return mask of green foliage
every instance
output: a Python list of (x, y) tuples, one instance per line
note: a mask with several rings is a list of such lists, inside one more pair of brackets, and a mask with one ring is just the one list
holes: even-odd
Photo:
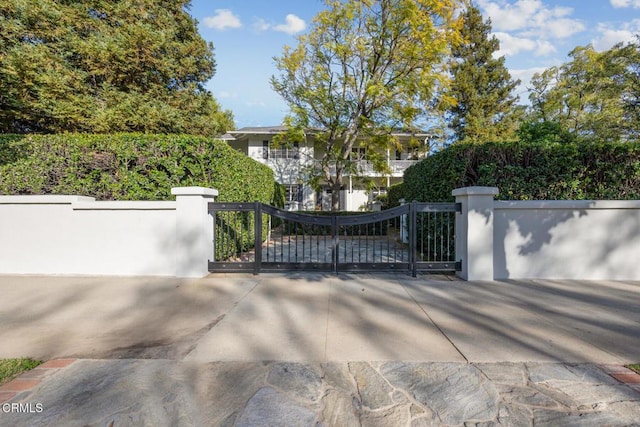
[(28, 358), (21, 358), (19, 359), (4, 359), (0, 360), (0, 385), (8, 382), (19, 375), (23, 372), (30, 370), (35, 368), (43, 362), (35, 360)]
[(409, 202), (412, 200), (407, 200), (408, 196), (405, 184), (403, 183), (400, 183), (392, 185), (388, 188), (387, 199), (387, 207), (392, 208), (400, 205), (400, 200), (404, 199)]
[(501, 189), (497, 199), (510, 200), (606, 199), (640, 199), (640, 142), (618, 143), (569, 142), (523, 141), (477, 144), (454, 144), (411, 167), (405, 172), (404, 181), (409, 198), (421, 201), (437, 202), (452, 201), (451, 191), (456, 188), (471, 186), (494, 186)]
[(514, 108), (518, 98), (512, 95), (513, 90), (520, 84), (519, 80), (513, 81), (504, 63), (504, 57), (494, 59), (493, 54), (499, 50), (499, 41), (495, 36), (491, 36), (491, 21), (485, 23), (478, 8), (470, 4), (462, 16), (461, 41), (453, 46), (451, 67), (452, 79), (450, 95), (456, 102), (448, 109), (448, 115), (456, 140), (477, 143), (511, 139), (517, 126), (519, 109)]
[(569, 55), (572, 59), (563, 65), (550, 68), (539, 74), (534, 75), (529, 97), (532, 105), (530, 114), (534, 120), (558, 123), (576, 137), (593, 141), (623, 141), (636, 139), (640, 133), (640, 47), (640, 39), (633, 43), (619, 44), (607, 51), (597, 53), (592, 46), (578, 46)]
[(286, 191), (285, 186), (279, 183), (274, 181), (274, 191), (272, 200), (271, 205), (281, 209), (284, 209), (286, 202)]
[(233, 127), (231, 112), (224, 112), (203, 85), (215, 74), (215, 64), (212, 47), (198, 34), (197, 23), (188, 13), (190, 0), (163, 1), (141, 0), (110, 1), (92, 0), (79, 2), (7, 0), (0, 0), (0, 126), (1, 133), (42, 133), (77, 132), (110, 133), (117, 132), (184, 133), (213, 136)]
[[(394, 141), (389, 136), (393, 130), (418, 131), (432, 108), (441, 98), (438, 93), (448, 79), (441, 68), (451, 40), (457, 33), (455, 12), (458, 0), (379, 0), (373, 1), (351, 0), (325, 0), (326, 8), (315, 17), (308, 33), (298, 38), (298, 47), (292, 48), (286, 47), (282, 56), (275, 59), (280, 75), (271, 79), (272, 87), (288, 104), (293, 114), (288, 123), (298, 129), (321, 129), (316, 138), (324, 153), (315, 174), (332, 187), (332, 210), (339, 210), (339, 190), (343, 184), (343, 176), (355, 167), (350, 155), (356, 141), (377, 142), (379, 150), (368, 150), (372, 154), (393, 146)], [(372, 157), (373, 164), (387, 165)]]
[(66, 134), (62, 135), (0, 135), (0, 194), (75, 194), (91, 196), (99, 200), (171, 200), (170, 188), (180, 186), (196, 186), (213, 187), (220, 191), (219, 201), (261, 201), (267, 203), (271, 201), (274, 189), (273, 173), (269, 168), (237, 152), (223, 142), (196, 136), (177, 135), (121, 134), (107, 135)]
[[(229, 147), (226, 143), (202, 137), (179, 135), (122, 134), (109, 135), (66, 134), (62, 135), (0, 135), (0, 194), (73, 194), (91, 196), (99, 200), (174, 200), (169, 189), (180, 186), (199, 186), (215, 188), (220, 192), (217, 201), (236, 202), (259, 201), (265, 203), (272, 202), (274, 195), (274, 179), (272, 170)], [(216, 236), (219, 252), (228, 255), (234, 253), (238, 247), (249, 248), (254, 244), (253, 221), (235, 213), (224, 213), (222, 218), (227, 226), (217, 228)]]

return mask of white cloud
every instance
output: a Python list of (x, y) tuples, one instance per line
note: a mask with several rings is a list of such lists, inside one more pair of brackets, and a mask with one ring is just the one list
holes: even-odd
[(627, 23), (626, 23), (621, 27), (617, 26), (614, 28), (610, 27), (608, 24), (600, 23), (597, 29), (600, 35), (597, 39), (592, 40), (592, 43), (596, 51), (601, 51), (608, 50), (616, 44), (622, 42), (630, 42), (635, 40), (635, 35), (640, 33), (640, 19), (636, 19)]
[(548, 39), (553, 38), (565, 38), (587, 29), (581, 21), (569, 18), (573, 12), (572, 8), (559, 6), (551, 7), (545, 6), (541, 0), (518, 0), (513, 3), (506, 0), (478, 0), (478, 4), (484, 10), (484, 15), (491, 18), (492, 28), (499, 32), (521, 32), (523, 36)]
[(531, 87), (531, 80), (534, 74), (544, 72), (547, 68), (539, 67), (533, 67), (535, 68), (521, 69), (509, 69), (510, 74), (514, 80), (521, 80), (521, 85), (515, 90), (521, 97), (521, 101), (525, 101), (527, 88)]
[(239, 28), (243, 25), (240, 20), (231, 10), (227, 9), (217, 9), (214, 16), (204, 18), (203, 22), (206, 27), (211, 28), (217, 30), (225, 30), (229, 28)]
[(253, 27), (256, 31), (260, 32), (265, 31), (271, 28), (271, 25), (261, 18), (256, 18), (254, 22)]
[(304, 20), (293, 14), (288, 14), (285, 18), (285, 24), (272, 24), (261, 18), (256, 18), (254, 22), (253, 27), (256, 31), (260, 32), (268, 30), (283, 32), (290, 35), (294, 35), (305, 30), (306, 28), (306, 24)]
[(498, 57), (505, 56), (512, 56), (524, 51), (530, 51), (535, 49), (535, 41), (530, 39), (513, 36), (511, 34), (503, 32), (497, 32), (493, 34), (498, 38), (500, 45), (500, 50), (494, 55)]
[(237, 98), (238, 96), (237, 92), (233, 91), (234, 92), (226, 91), (223, 91), (216, 93), (216, 97), (219, 98)]
[(495, 30), (502, 31), (509, 31), (520, 30), (526, 28), (529, 20), (540, 9), (541, 5), (539, 0), (520, 0), (512, 5), (503, 0), (493, 1), (483, 0), (479, 0), (478, 4), (483, 8), (484, 14), (489, 16), (492, 22), (492, 26)]
[(555, 38), (567, 38), (573, 35), (581, 32), (586, 29), (585, 25), (579, 21), (571, 19), (554, 19), (540, 25), (539, 28), (541, 33), (549, 33)]
[(304, 20), (293, 14), (288, 14), (285, 19), (286, 23), (284, 24), (275, 25), (273, 28), (276, 31), (278, 31), (293, 35), (300, 32), (305, 30), (306, 24)]
[(615, 8), (621, 8), (632, 7), (637, 9), (640, 8), (640, 0), (610, 0), (611, 5)]
[(556, 52), (557, 50), (553, 44), (546, 40), (534, 39), (512, 36), (510, 33), (499, 32), (494, 34), (500, 42), (500, 50), (494, 54), (495, 57), (508, 56), (514, 56), (521, 52), (533, 51), (535, 56), (545, 56)]

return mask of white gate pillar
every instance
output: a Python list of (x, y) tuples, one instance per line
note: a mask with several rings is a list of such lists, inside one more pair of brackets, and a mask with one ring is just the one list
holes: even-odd
[(462, 267), (459, 275), (466, 280), (494, 280), (494, 263), (493, 259), (494, 253), (493, 241), (494, 233), (494, 196), (498, 194), (498, 188), (492, 187), (467, 187), (454, 190), (451, 194), (456, 197), (456, 202), (462, 205), (461, 212), (456, 214), (456, 231), (455, 244), (456, 260), (462, 260)]
[(205, 277), (208, 273), (208, 260), (213, 257), (213, 224), (208, 212), (208, 203), (213, 201), (218, 194), (218, 190), (201, 187), (177, 187), (171, 189), (171, 194), (176, 196), (176, 277), (187, 278), (198, 278)]

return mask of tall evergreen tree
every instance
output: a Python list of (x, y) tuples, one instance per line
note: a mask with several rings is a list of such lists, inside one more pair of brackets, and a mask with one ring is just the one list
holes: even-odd
[(231, 113), (222, 111), (210, 92), (203, 85), (216, 72), (212, 46), (198, 34), (196, 22), (188, 13), (189, 0), (90, 0), (79, 2), (47, 0), (0, 0), (0, 132), (9, 133), (43, 132), (50, 133), (68, 131), (99, 132), (133, 131), (213, 135), (224, 131), (233, 125)]
[(499, 49), (499, 42), (495, 36), (491, 36), (491, 20), (484, 22), (481, 13), (477, 7), (470, 3), (462, 15), (461, 42), (452, 48), (452, 57), (451, 72), (453, 78), (449, 95), (455, 100), (453, 107), (448, 110), (448, 118), (456, 139), (460, 141), (479, 142), (502, 140), (512, 137), (517, 125), (517, 112), (521, 110), (515, 106), (519, 98), (511, 93), (520, 84), (519, 80), (513, 81), (504, 63), (504, 57), (495, 59), (494, 55)]

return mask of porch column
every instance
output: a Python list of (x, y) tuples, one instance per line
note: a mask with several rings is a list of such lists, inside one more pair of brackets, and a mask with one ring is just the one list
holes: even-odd
[(187, 278), (198, 278), (205, 277), (208, 273), (208, 260), (213, 257), (213, 224), (208, 212), (208, 203), (213, 201), (218, 194), (218, 190), (201, 187), (177, 187), (171, 189), (171, 194), (176, 196), (176, 277)]
[(494, 202), (494, 196), (500, 192), (496, 187), (467, 187), (454, 190), (451, 194), (456, 197), (456, 202), (462, 205), (461, 212), (456, 214), (456, 229), (455, 246), (456, 260), (462, 260), (462, 268), (459, 276), (465, 280), (494, 280), (494, 265), (493, 260), (494, 250), (493, 246)]

